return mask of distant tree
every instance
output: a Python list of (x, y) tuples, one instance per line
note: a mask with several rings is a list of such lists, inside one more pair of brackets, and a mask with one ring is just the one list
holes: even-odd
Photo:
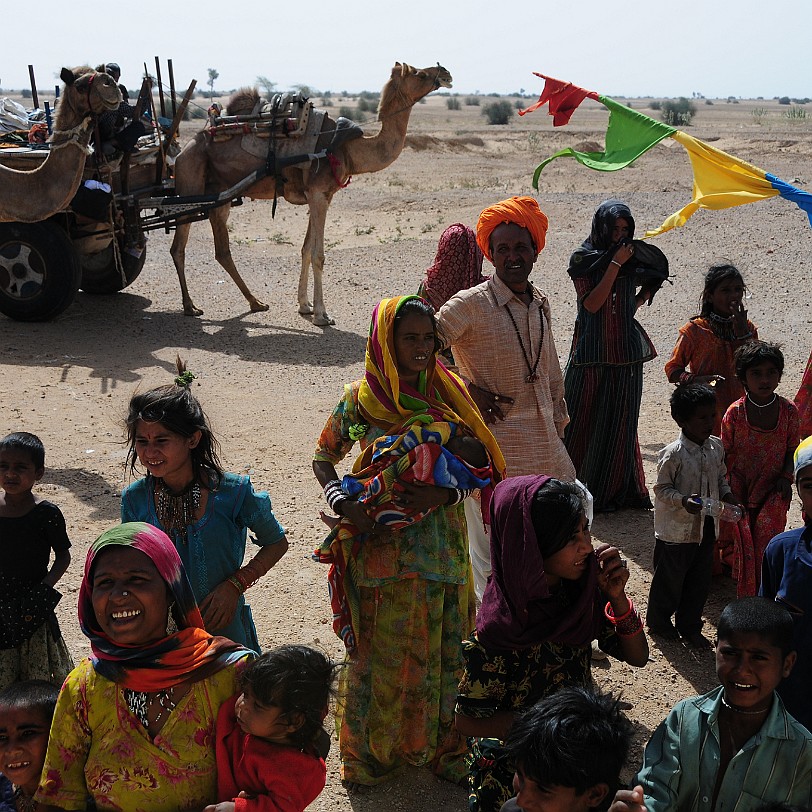
[(216, 69), (212, 68), (208, 68), (208, 77), (209, 93), (210, 97), (213, 97), (213, 89), (214, 83), (219, 77), (219, 73)]
[(652, 100), (649, 105), (650, 109), (657, 111), (661, 110), (662, 106), (662, 104), (660, 100)]
[(303, 97), (309, 98), (315, 95), (316, 91), (310, 88), (310, 86), (306, 84), (293, 84), (293, 89), (299, 92)]
[(510, 121), (514, 112), (514, 107), (506, 100), (502, 100), (487, 104), (482, 109), (482, 113), (487, 117), (489, 125), (507, 125)]
[(272, 96), (277, 83), (272, 81), (267, 77), (263, 75), (256, 76), (255, 84), (269, 97)]
[(688, 126), (696, 112), (696, 108), (693, 102), (685, 97), (681, 97), (676, 100), (671, 99), (662, 102), (661, 113), (661, 117), (663, 122), (672, 126), (677, 125)]
[(781, 105), (788, 105), (792, 102), (788, 96), (783, 96), (778, 99), (778, 103)]

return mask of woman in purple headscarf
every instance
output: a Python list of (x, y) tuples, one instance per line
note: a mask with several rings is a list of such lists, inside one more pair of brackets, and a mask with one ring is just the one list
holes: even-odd
[(513, 769), (501, 746), (516, 716), (543, 697), (566, 685), (590, 685), (591, 642), (597, 639), (605, 652), (632, 665), (643, 667), (648, 660), (648, 647), (640, 617), (624, 590), (629, 575), (617, 549), (604, 543), (593, 549), (580, 486), (543, 476), (519, 476), (506, 479), (495, 488), (491, 508), (491, 573), (473, 635), (462, 643), (465, 668), (456, 707), (456, 729), (474, 739), (470, 804), (472, 812), (496, 812), (512, 795)]

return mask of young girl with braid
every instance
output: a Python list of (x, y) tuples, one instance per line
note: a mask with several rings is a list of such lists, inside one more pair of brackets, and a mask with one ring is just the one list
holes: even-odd
[[(177, 358), (178, 375), (173, 383), (132, 396), (126, 423), (129, 447), (128, 462), (131, 473), (139, 462), (148, 474), (127, 487), (122, 493), (121, 522), (145, 521), (170, 535), (186, 568), (207, 632), (228, 638), (260, 652), (255, 625), (243, 593), (273, 567), (288, 548), (284, 530), (274, 515), (268, 493), (254, 491), (248, 476), (225, 473), (219, 460), (219, 446), (203, 410), (189, 388), (195, 376), (186, 370), (184, 362)], [(259, 551), (243, 566), (248, 530)]]

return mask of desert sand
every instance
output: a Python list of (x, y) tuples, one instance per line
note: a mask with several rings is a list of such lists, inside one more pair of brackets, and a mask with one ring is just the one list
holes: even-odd
[[(444, 97), (433, 96), (413, 110), (407, 147), (391, 168), (357, 178), (335, 197), (327, 221), (326, 302), (336, 326), (320, 329), (296, 312), (296, 284), (307, 211), (282, 202), (274, 220), (269, 202), (248, 202), (231, 213), (230, 230), (235, 261), (255, 294), (270, 305), (269, 312), (250, 314), (241, 295), (215, 260), (207, 224), (195, 225), (187, 253), (187, 271), (192, 297), (205, 312), (201, 318), (184, 317), (169, 249), (171, 234), (151, 233), (145, 270), (128, 290), (107, 298), (80, 294), (71, 308), (53, 323), (21, 324), (0, 317), (0, 431), (25, 430), (39, 434), (47, 447), (46, 474), (37, 492), (62, 507), (73, 543), (73, 563), (60, 585), (59, 621), (76, 661), (89, 652), (76, 620), (76, 601), (87, 544), (119, 519), (119, 492), (128, 481), (121, 423), (133, 391), (172, 381), (174, 356), (179, 352), (198, 377), (193, 388), (210, 416), (228, 471), (250, 471), (256, 488), (270, 491), (275, 512), (287, 529), (291, 551), (249, 594), (263, 647), (293, 641), (318, 647), (337, 659), (343, 652), (331, 629), (324, 568), (309, 557), (325, 531), (317, 516), (324, 504), (310, 465), (316, 439), (345, 382), (361, 375), (370, 313), (380, 297), (415, 292), (444, 228), (457, 221), (473, 225), (481, 208), (510, 195), (531, 193), (531, 174), (537, 162), (560, 148), (588, 141), (603, 144), (607, 115), (599, 106), (586, 102), (568, 127), (555, 129), (543, 110), (501, 126), (488, 126), (478, 106), (448, 111)], [(777, 199), (721, 212), (699, 212), (686, 225), (655, 240), (670, 259), (673, 279), (639, 315), (660, 356), (646, 366), (639, 436), (649, 485), (655, 480), (656, 452), (677, 435), (667, 409), (670, 387), (662, 371), (680, 327), (696, 310), (704, 273), (711, 262), (724, 257), (741, 268), (751, 294), (746, 305), (763, 338), (783, 342), (787, 364), (779, 393), (793, 398), (809, 351), (811, 230), (805, 215), (789, 202)], [(625, 171), (599, 174), (562, 158), (543, 171), (538, 199), (550, 222), (548, 241), (530, 278), (551, 297), (554, 335), (564, 366), (575, 314), (575, 292), (565, 271), (569, 254), (587, 235), (598, 202), (613, 195), (630, 204), (640, 233), (656, 226), (690, 199), (692, 171), (683, 148), (667, 139)], [(812, 122), (788, 120), (774, 101), (700, 102), (690, 133), (804, 188), (812, 154)], [(615, 662), (595, 664), (597, 684), (622, 693), (631, 704), (638, 749), (675, 701), (714, 686), (713, 656), (652, 640), (650, 664), (640, 671)], [(429, 810), (466, 808), (466, 791), (415, 768), (383, 787), (350, 795), (340, 784), (336, 742), (328, 762), (328, 784), (313, 810)], [(594, 539), (619, 545), (630, 566), (629, 592), (641, 608), (646, 604), (653, 545), (652, 514), (643, 510), (596, 517)], [(706, 636), (713, 637), (715, 619), (736, 590), (731, 581), (718, 579), (706, 608)], [(181, 133), (184, 140), (201, 125), (189, 122)], [(799, 523), (799, 509), (793, 504), (789, 526)], [(635, 108), (645, 110), (646, 100), (630, 100)]]

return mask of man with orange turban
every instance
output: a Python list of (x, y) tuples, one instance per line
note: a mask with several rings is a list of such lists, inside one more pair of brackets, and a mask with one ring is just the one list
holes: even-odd
[[(507, 476), (545, 474), (567, 481), (575, 481), (575, 470), (561, 438), (569, 419), (565, 402), (563, 379), (550, 325), (550, 307), (546, 295), (528, 280), (535, 262), (545, 243), (548, 221), (533, 197), (512, 197), (482, 211), (477, 226), (477, 243), (484, 254), (497, 270), (492, 278), (451, 298), (437, 313), (442, 335), (451, 346), (460, 371), (502, 451), (506, 462)], [(474, 522), (477, 512), (465, 504), (477, 596), (481, 598), (490, 568), (489, 542), (482, 528)]]

